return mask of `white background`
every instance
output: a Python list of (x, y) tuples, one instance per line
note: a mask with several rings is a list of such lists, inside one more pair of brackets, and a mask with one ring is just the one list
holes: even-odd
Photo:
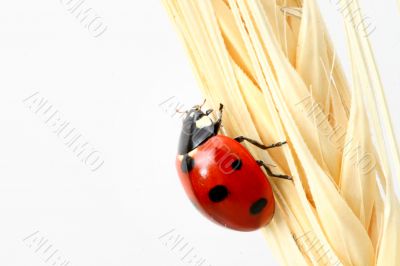
[[(138, 1), (100, 1), (86, 0), (85, 5), (94, 9), (108, 26), (107, 32), (95, 39), (66, 8), (61, 0), (20, 1), (3, 1), (0, 5), (0, 94), (0, 266), (51, 265), (40, 252), (23, 239), (36, 232), (73, 265), (92, 266), (135, 265), (173, 266), (194, 265), (180, 261), (184, 253), (165, 245), (162, 235), (174, 229), (171, 234), (180, 235), (185, 243), (194, 248), (192, 253), (207, 260), (204, 266), (245, 266), (277, 265), (260, 232), (242, 233), (227, 230), (210, 223), (195, 210), (187, 199), (176, 175), (174, 165), (177, 139), (180, 128), (180, 119), (171, 116), (172, 112), (158, 105), (170, 97), (188, 107), (202, 100), (182, 46), (160, 2), (156, 0)], [(369, 1), (362, 1), (366, 16), (371, 17), (377, 28), (371, 37), (391, 108), (397, 131), (400, 127), (398, 98), (400, 59), (400, 17), (395, 1)], [(39, 93), (101, 153), (105, 164), (94, 173), (71, 152), (39, 115), (33, 113), (23, 100), (35, 92)], [(334, 1), (323, 0), (320, 4), (340, 56), (346, 68), (346, 50), (338, 11)]]

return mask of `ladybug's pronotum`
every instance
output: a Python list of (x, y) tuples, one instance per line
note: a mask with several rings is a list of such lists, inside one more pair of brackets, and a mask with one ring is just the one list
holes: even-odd
[(275, 208), (275, 203), (272, 188), (267, 178), (260, 167), (264, 168), (269, 176), (287, 179), (292, 179), (286, 175), (274, 174), (266, 163), (260, 160), (255, 160), (248, 150), (240, 143), (246, 141), (262, 149), (268, 149), (281, 146), (287, 142), (281, 142), (266, 146), (254, 140), (241, 136), (233, 139), (217, 133), (221, 126), (223, 105), (221, 104), (219, 110), (219, 118), (214, 122), (209, 116), (214, 110), (201, 111), (201, 106), (197, 105), (186, 112), (181, 133), (176, 164), (180, 179), (188, 196), (195, 206), (209, 219), (228, 228), (241, 231), (250, 231), (255, 230), (269, 223), (273, 216)]

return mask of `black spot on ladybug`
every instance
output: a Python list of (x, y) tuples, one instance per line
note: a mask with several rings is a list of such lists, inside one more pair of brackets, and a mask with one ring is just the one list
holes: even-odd
[(236, 159), (238, 160), (233, 161), (231, 165), (232, 169), (235, 170), (240, 170), (242, 166), (242, 161), (240, 159)]
[(193, 169), (194, 165), (194, 159), (188, 155), (187, 154), (185, 155), (184, 156), (182, 160), (181, 169), (184, 173), (188, 173), (189, 172)]
[(253, 203), (251, 207), (250, 208), (250, 212), (252, 215), (256, 215), (258, 214), (264, 209), (268, 202), (265, 198), (260, 198), (260, 199)]
[(228, 190), (225, 186), (221, 185), (217, 185), (210, 190), (208, 194), (210, 200), (213, 202), (217, 203), (223, 201), (228, 195)]

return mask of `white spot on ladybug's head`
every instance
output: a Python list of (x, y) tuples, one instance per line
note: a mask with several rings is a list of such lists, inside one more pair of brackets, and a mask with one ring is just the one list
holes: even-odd
[(197, 128), (201, 128), (205, 127), (210, 126), (214, 123), (213, 122), (208, 116), (204, 116), (202, 117), (195, 122)]

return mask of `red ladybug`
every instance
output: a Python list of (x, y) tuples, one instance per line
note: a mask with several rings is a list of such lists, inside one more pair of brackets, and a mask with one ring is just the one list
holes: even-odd
[(178, 174), (186, 192), (192, 202), (206, 217), (223, 226), (240, 231), (253, 231), (269, 223), (273, 216), (275, 208), (275, 202), (271, 186), (260, 166), (264, 167), (269, 176), (290, 179), (290, 176), (274, 174), (263, 161), (254, 159), (250, 153), (240, 142), (246, 141), (262, 149), (267, 149), (281, 146), (287, 142), (280, 142), (269, 146), (265, 146), (257, 141), (241, 136), (234, 139), (218, 134), (221, 125), (223, 105), (221, 104), (219, 110), (219, 118), (215, 123), (209, 116), (213, 110), (202, 111), (200, 106), (195, 106), (186, 113), (180, 138), (176, 163)]

